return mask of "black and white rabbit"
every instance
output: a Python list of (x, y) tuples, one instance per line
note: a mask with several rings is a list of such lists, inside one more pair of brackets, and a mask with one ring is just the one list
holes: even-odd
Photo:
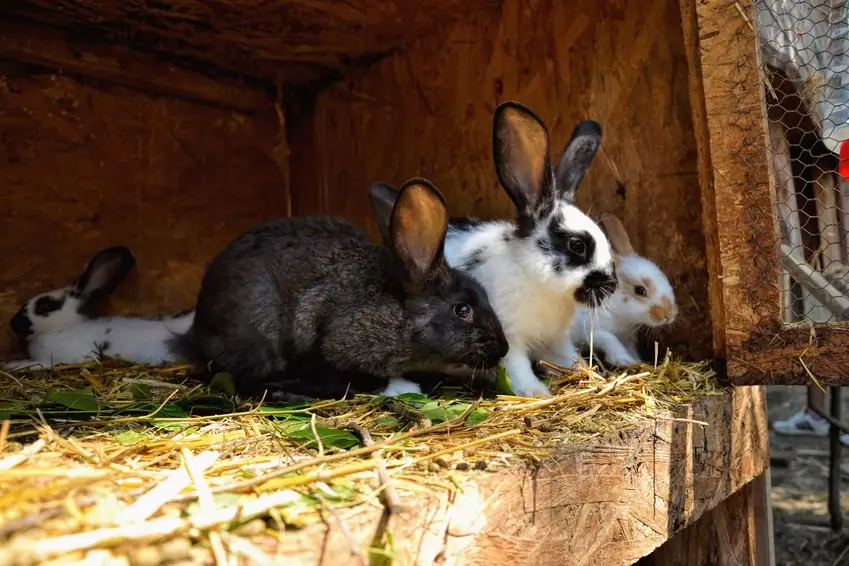
[(378, 183), (369, 191), (378, 224), (388, 246), (371, 242), (364, 233), (342, 219), (290, 218), (262, 223), (236, 238), (212, 261), (203, 278), (192, 325), (188, 332), (173, 341), (180, 352), (195, 363), (231, 373), (240, 394), (255, 395), (268, 388), (275, 395), (316, 397), (341, 396), (348, 389), (392, 395), (421, 391), (419, 384), (405, 377), (420, 371), (470, 378), (476, 371), (492, 370), (508, 350), (507, 340), (484, 290), (470, 276), (446, 266), (442, 248), (449, 218), (442, 195), (427, 179), (412, 179), (403, 186), (389, 216), (380, 214), (376, 196), (384, 186)]
[(81, 363), (96, 359), (98, 352), (133, 363), (160, 364), (177, 360), (167, 343), (173, 335), (187, 330), (193, 318), (193, 310), (160, 317), (122, 316), (93, 317), (94, 311), (100, 301), (113, 291), (135, 266), (135, 258), (128, 248), (119, 245), (99, 251), (91, 260), (83, 272), (69, 286), (37, 295), (28, 300), (10, 320), (11, 329), (25, 345), (30, 359), (3, 363), (5, 369), (16, 370), (66, 363)]
[(559, 162), (551, 168), (549, 131), (532, 110), (516, 102), (508, 101), (499, 105), (494, 113), (493, 150), (497, 174), (501, 184), (516, 206), (516, 220), (483, 221), (470, 219), (452, 221), (444, 244), (447, 264), (466, 271), (482, 284), (502, 325), (511, 347), (503, 362), (515, 394), (526, 396), (550, 396), (550, 392), (534, 373), (531, 362), (540, 359), (568, 367), (576, 363), (579, 353), (569, 334), (577, 304), (600, 306), (615, 291), (617, 283), (611, 246), (600, 226), (575, 206), (575, 194), (600, 145), (602, 134), (600, 125), (593, 121), (583, 121), (576, 126)]

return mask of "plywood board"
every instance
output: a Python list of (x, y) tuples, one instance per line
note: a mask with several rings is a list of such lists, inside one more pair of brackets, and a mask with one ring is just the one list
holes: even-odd
[(288, 200), (283, 171), (272, 153), (280, 143), (275, 115), (271, 106), (256, 118), (195, 103), (147, 95), (118, 87), (84, 84), (67, 77), (47, 74), (37, 75), (6, 63), (0, 69), (0, 183), (3, 187), (0, 209), (5, 235), (0, 241), (0, 323), (0, 357), (12, 356), (13, 336), (7, 322), (28, 296), (69, 284), (95, 252), (109, 245), (125, 244), (137, 255), (136, 271), (118, 290), (109, 311), (157, 314), (192, 307), (205, 265), (233, 236), (253, 223), (274, 215), (285, 215)]

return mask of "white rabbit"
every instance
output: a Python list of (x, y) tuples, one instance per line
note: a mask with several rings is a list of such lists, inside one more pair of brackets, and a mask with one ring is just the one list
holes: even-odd
[(672, 287), (668, 279), (654, 263), (636, 253), (620, 220), (612, 214), (603, 214), (600, 219), (617, 257), (618, 288), (601, 309), (590, 309), (583, 306), (578, 308), (571, 334), (573, 343), (582, 346), (589, 346), (591, 323), (591, 317), (595, 316), (593, 332), (593, 348), (603, 351), (605, 359), (610, 364), (627, 367), (641, 362), (636, 343), (640, 327), (656, 328), (674, 322), (679, 312)]
[(135, 266), (135, 259), (127, 247), (117, 246), (102, 250), (93, 257), (84, 271), (70, 286), (38, 295), (26, 302), (10, 321), (13, 332), (24, 342), (30, 359), (3, 363), (6, 369), (12, 370), (66, 363), (80, 363), (97, 359), (98, 352), (133, 363), (159, 364), (178, 360), (167, 343), (170, 338), (187, 330), (194, 318), (194, 310), (158, 317), (126, 316), (92, 317), (92, 311), (99, 301), (114, 290)]
[(559, 162), (551, 168), (549, 134), (544, 124), (531, 110), (516, 102), (504, 102), (495, 110), (493, 129), (494, 159), (500, 183), (517, 208), (516, 221), (484, 221), (473, 219), (452, 219), (445, 243), (445, 255), (449, 264), (467, 271), (483, 285), (502, 324), (509, 343), (509, 351), (502, 361), (515, 394), (525, 396), (550, 396), (550, 392), (534, 373), (531, 361), (543, 359), (569, 368), (578, 360), (578, 350), (568, 339), (576, 304), (601, 305), (617, 286), (610, 243), (600, 227), (574, 205), (575, 194), (599, 147), (602, 134), (600, 125), (593, 121), (583, 121), (576, 126)]

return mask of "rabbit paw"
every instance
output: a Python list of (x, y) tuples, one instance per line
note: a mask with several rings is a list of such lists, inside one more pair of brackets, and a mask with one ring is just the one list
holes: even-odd
[(422, 392), (420, 387), (418, 384), (408, 380), (400, 378), (390, 379), (388, 386), (381, 393), (381, 395), (391, 397), (398, 396), (407, 393), (414, 393), (421, 394)]
[(542, 398), (548, 398), (552, 397), (552, 394), (546, 385), (539, 381), (534, 384), (529, 384), (523, 387), (518, 387), (514, 386), (512, 387), (514, 395), (521, 397)]
[(606, 353), (605, 360), (610, 364), (620, 367), (628, 367), (640, 364), (641, 361), (625, 350)]

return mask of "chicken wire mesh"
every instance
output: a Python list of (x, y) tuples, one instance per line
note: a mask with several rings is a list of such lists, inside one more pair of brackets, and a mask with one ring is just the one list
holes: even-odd
[(764, 73), (771, 167), (774, 176), (776, 210), (780, 232), (779, 256), (781, 263), (780, 286), (783, 318), (786, 323), (800, 322), (827, 323), (849, 320), (849, 182), (840, 175), (840, 144), (849, 137), (849, 0), (754, 0), (752, 4)]

